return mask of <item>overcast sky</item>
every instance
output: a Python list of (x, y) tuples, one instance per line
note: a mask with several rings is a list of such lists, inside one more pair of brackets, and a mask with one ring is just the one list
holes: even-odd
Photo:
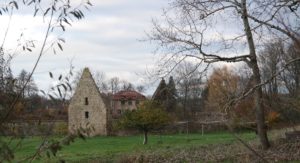
[[(66, 39), (64, 46), (64, 51), (54, 55), (50, 50), (42, 59), (39, 64), (38, 68), (33, 77), (40, 89), (47, 89), (52, 82), (49, 77), (49, 70), (57, 75), (66, 72), (69, 68), (70, 60), (77, 70), (88, 67), (94, 71), (101, 71), (105, 73), (108, 78), (116, 76), (129, 81), (136, 85), (144, 83), (143, 77), (136, 75), (145, 72), (147, 68), (153, 67), (155, 60), (153, 53), (155, 47), (147, 42), (138, 41), (146, 37), (145, 31), (151, 30), (151, 18), (159, 18), (162, 13), (162, 8), (167, 6), (168, 0), (95, 0), (91, 1), (94, 5), (90, 11), (85, 11), (85, 19), (73, 23), (72, 27), (68, 28), (62, 37)], [(16, 45), (16, 41), (22, 31), (26, 38), (36, 40), (37, 47), (41, 43), (41, 39), (45, 30), (45, 25), (41, 17), (32, 18), (32, 13), (26, 11), (22, 11), (22, 5), (18, 13), (13, 15), (10, 30), (8, 34), (8, 39), (5, 44), (6, 49), (12, 50)], [(11, 66), (15, 76), (23, 69), (30, 71), (32, 68), (38, 52), (33, 50), (33, 53), (23, 54), (16, 56), (13, 60)], [(0, 16), (1, 27), (0, 28), (0, 38), (2, 39), (5, 32), (5, 27), (8, 21), (8, 16)]]

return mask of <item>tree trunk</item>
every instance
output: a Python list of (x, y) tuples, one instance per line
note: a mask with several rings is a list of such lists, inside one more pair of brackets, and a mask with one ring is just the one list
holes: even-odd
[[(262, 87), (258, 87), (255, 91), (254, 93), (255, 107), (256, 118), (257, 128), (258, 135), (263, 149), (267, 149), (271, 146), (270, 145), (267, 135), (267, 130), (265, 122), (265, 117), (264, 113), (263, 102)], [(261, 78), (259, 69), (257, 61), (255, 47), (251, 30), (248, 19), (247, 14), (246, 0), (242, 0), (242, 12), (241, 12), (246, 35), (250, 53), (250, 61), (249, 66), (250, 64), (254, 77), (254, 85), (260, 84), (261, 82)]]
[(148, 131), (146, 129), (144, 132), (144, 140), (143, 144), (146, 145), (148, 142)]
[(187, 87), (189, 86), (185, 85), (184, 99), (184, 103), (183, 112), (183, 119), (186, 120), (187, 120), (186, 114), (186, 110), (187, 106), (186, 108), (187, 102), (187, 98), (188, 88)]
[[(295, 96), (296, 98), (300, 97), (300, 73), (298, 73), (295, 79), (295, 87), (296, 85), (295, 92)], [(295, 63), (298, 64), (300, 63)]]

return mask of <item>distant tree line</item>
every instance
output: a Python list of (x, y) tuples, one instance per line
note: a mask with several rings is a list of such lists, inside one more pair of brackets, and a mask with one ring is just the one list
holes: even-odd
[[(217, 112), (228, 113), (233, 121), (238, 122), (246, 122), (255, 121), (254, 100), (253, 94), (241, 100), (229, 109), (225, 108), (231, 101), (239, 97), (245, 90), (249, 90), (255, 86), (253, 82), (253, 75), (251, 71), (245, 64), (235, 67), (229, 65), (216, 67), (209, 73), (201, 71), (201, 69), (197, 67), (197, 63), (187, 61), (183, 61), (169, 74), (174, 77), (170, 77), (168, 85), (163, 78), (159, 84), (156, 91), (161, 93), (154, 94), (153, 99), (165, 105), (167, 111), (176, 112), (178, 119), (192, 120), (195, 112)], [(280, 39), (275, 39), (264, 44), (258, 51), (258, 63), (261, 70), (262, 84), (263, 98), (263, 106), (265, 109), (267, 121), (279, 120), (291, 123), (298, 123), (300, 115), (300, 64), (299, 60), (292, 63), (288, 63), (291, 59), (300, 57), (300, 51), (295, 43), (284, 42)]]
[[(257, 126), (257, 132), (263, 149), (268, 149), (270, 146), (267, 133), (265, 101), (263, 89), (266, 84), (271, 82), (274, 87), (270, 86), (267, 90), (275, 93), (277, 84), (274, 78), (283, 73), (287, 73), (285, 69), (274, 72), (274, 67), (272, 66), (271, 74), (269, 79), (264, 79), (259, 59), (259, 52), (264, 43), (269, 43), (277, 38), (281, 38), (286, 46), (293, 45), (299, 50), (300, 43), (299, 34), (299, 23), (294, 23), (299, 20), (299, 0), (283, 1), (277, 0), (273, 1), (263, 0), (258, 1), (248, 0), (220, 0), (216, 1), (194, 0), (173, 0), (165, 10), (163, 14), (164, 19), (153, 21), (153, 28), (148, 37), (151, 42), (156, 42), (158, 46), (158, 53), (162, 54), (160, 59), (161, 71), (165, 75), (176, 68), (183, 61), (192, 60), (201, 71), (208, 71), (211, 64), (222, 63), (236, 63), (245, 64), (251, 73), (251, 79), (252, 87), (242, 92), (237, 98), (231, 99), (224, 107), (225, 110), (230, 110), (242, 100), (251, 96), (253, 97), (253, 108), (255, 111), (255, 119)], [(291, 64), (300, 60), (297, 56), (291, 58), (285, 57), (287, 61), (280, 67), (285, 68), (291, 68)], [(273, 61), (277, 61), (275, 56)], [(278, 48), (274, 46), (273, 50)], [(291, 84), (295, 84), (293, 80)], [(286, 82), (292, 80), (285, 80)]]
[[(39, 91), (38, 87), (35, 82), (33, 78), (31, 77), (26, 85), (25, 84), (29, 77), (29, 73), (25, 70), (21, 70), (21, 71), (15, 78), (13, 75), (9, 67), (5, 69), (2, 68), (1, 75), (0, 83), (2, 83), (0, 90), (0, 109), (3, 109), (0, 113), (2, 118), (5, 108), (9, 107), (18, 94), (21, 94), (20, 99), (18, 100), (15, 108), (13, 114), (10, 114), (10, 119), (15, 121), (26, 120), (45, 120), (49, 119), (54, 116), (57, 119), (66, 119), (66, 109), (61, 106), (62, 102), (58, 99), (55, 101), (42, 95)], [(23, 92), (22, 90), (23, 86), (24, 88)], [(50, 111), (46, 109), (52, 109)]]
[[(95, 70), (95, 71), (92, 70), (91, 72), (98, 88), (101, 93), (107, 95), (111, 95), (116, 93), (122, 90), (133, 90), (137, 91), (141, 93), (145, 93), (147, 88), (146, 87), (146, 86), (141, 84), (139, 85), (135, 85), (132, 83), (126, 80), (116, 76), (114, 77), (108, 78), (106, 74), (104, 72)], [(75, 89), (79, 81), (83, 70), (82, 69), (78, 71), (77, 71), (74, 78), (72, 84)]]
[[(47, 155), (49, 158), (51, 153), (54, 157), (58, 150), (62, 149), (62, 143), (53, 140), (46, 135), (41, 141), (41, 144), (47, 144), (47, 146), (40, 145), (32, 155), (17, 161), (14, 153), (18, 150), (23, 148), (22, 143), (24, 135), (13, 134), (13, 136), (8, 138), (4, 137), (6, 128), (9, 127), (12, 121), (21, 120), (43, 120), (47, 117), (50, 121), (61, 116), (60, 113), (65, 107), (65, 98), (68, 92), (71, 88), (67, 83), (69, 78), (62, 78), (62, 75), (58, 76), (59, 84), (51, 87), (51, 91), (39, 91), (32, 77), (36, 71), (40, 61), (45, 53), (51, 51), (56, 55), (58, 51), (63, 51), (63, 44), (66, 40), (62, 37), (65, 31), (75, 22), (84, 18), (84, 9), (88, 9), (92, 5), (88, 0), (74, 3), (67, 0), (55, 0), (47, 1), (25, 0), (21, 1), (13, 0), (9, 0), (1, 2), (0, 11), (0, 17), (8, 17), (8, 22), (0, 24), (5, 28), (1, 31), (0, 54), (0, 132), (1, 136), (0, 141), (0, 162), (11, 162), (16, 161), (31, 162), (41, 156), (42, 153), (47, 151)], [(23, 29), (19, 31), (12, 31), (11, 22), (15, 21), (15, 15), (24, 15), (25, 12), (34, 22), (39, 18), (43, 18), (43, 23), (39, 23), (40, 27), (33, 30), (40, 30), (38, 41), (30, 39), (27, 34)], [(32, 69), (28, 72), (22, 70), (18, 76), (14, 77), (10, 68), (11, 61), (18, 55), (28, 54), (34, 52), (36, 57), (29, 59), (33, 65)], [(64, 138), (64, 145), (70, 144), (77, 136), (82, 137), (80, 131), (78, 135), (69, 135)], [(49, 112), (47, 108), (57, 108), (59, 114)], [(16, 34), (18, 38), (13, 38), (12, 33)], [(12, 43), (7, 38), (15, 39)], [(51, 130), (48, 127), (43, 130)], [(49, 77), (53, 77), (52, 72)]]

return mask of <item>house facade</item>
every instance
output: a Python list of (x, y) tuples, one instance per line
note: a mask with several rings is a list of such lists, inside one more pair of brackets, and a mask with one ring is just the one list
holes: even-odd
[(118, 118), (124, 111), (129, 110), (135, 110), (139, 104), (141, 102), (145, 100), (146, 98), (145, 96), (140, 93), (133, 90), (122, 90), (124, 91), (120, 91), (113, 95), (112, 100), (112, 117), (114, 118)]

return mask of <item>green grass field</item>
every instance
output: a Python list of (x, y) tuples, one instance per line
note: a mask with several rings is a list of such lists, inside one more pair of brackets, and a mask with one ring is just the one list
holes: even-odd
[[(49, 160), (45, 155), (39, 160), (33, 162), (56, 162), (61, 159), (63, 159), (69, 162), (75, 161), (79, 161), (86, 162), (83, 160), (95, 159), (95, 158), (103, 160), (113, 160), (117, 158), (121, 155), (128, 154), (132, 154), (136, 152), (147, 151), (162, 149), (166, 149), (189, 148), (207, 145), (212, 144), (227, 144), (235, 142), (237, 140), (229, 133), (223, 133), (211, 133), (203, 135), (199, 134), (191, 134), (187, 135), (185, 134), (163, 135), (149, 135), (149, 143), (146, 145), (142, 145), (143, 137), (142, 135), (135, 136), (113, 137), (99, 137), (87, 138), (86, 140), (78, 139), (77, 138), (75, 142), (68, 146), (64, 146), (62, 150), (58, 152), (57, 157), (52, 156)], [(16, 150), (15, 155), (16, 160), (20, 160), (33, 154), (39, 145), (41, 141), (41, 139), (37, 137), (33, 137), (31, 138), (25, 138), (22, 143), (21, 148)], [(239, 135), (246, 140), (251, 140), (255, 138), (255, 134), (251, 133), (243, 133)]]

